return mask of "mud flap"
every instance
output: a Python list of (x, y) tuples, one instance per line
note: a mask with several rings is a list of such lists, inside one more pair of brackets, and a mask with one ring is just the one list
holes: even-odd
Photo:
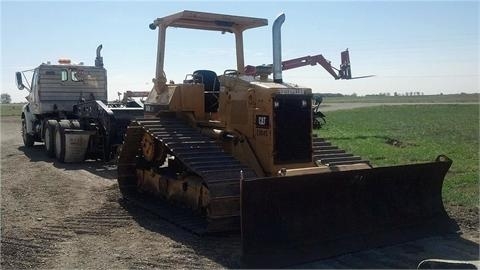
[(78, 130), (65, 130), (63, 133), (64, 139), (62, 149), (60, 149), (62, 157), (63, 162), (67, 163), (84, 162), (88, 146), (89, 139), (93, 132), (88, 131)]
[(435, 162), (419, 164), (327, 173), (246, 180), (241, 182), (241, 210), (242, 260), (245, 267), (282, 267), (329, 257), (341, 254), (407, 241), (432, 235), (458, 231), (458, 226), (447, 214), (443, 206), (441, 193), (443, 181), (452, 161), (444, 156), (439, 156)]

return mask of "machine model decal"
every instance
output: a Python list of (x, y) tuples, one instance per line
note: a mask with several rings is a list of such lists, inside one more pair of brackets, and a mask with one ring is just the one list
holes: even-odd
[(278, 92), (278, 94), (287, 95), (303, 95), (305, 94), (305, 90), (303, 89), (279, 89)]
[(258, 137), (268, 137), (268, 133), (269, 131), (265, 129), (261, 129), (257, 128), (255, 134)]

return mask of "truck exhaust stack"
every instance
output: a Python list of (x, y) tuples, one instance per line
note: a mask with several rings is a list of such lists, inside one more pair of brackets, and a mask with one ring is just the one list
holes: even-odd
[(96, 54), (95, 65), (97, 67), (102, 67), (104, 66), (103, 61), (103, 57), (101, 55), (101, 51), (103, 47), (101, 43), (97, 48), (96, 50)]
[(274, 82), (278, 83), (282, 83), (283, 82), (282, 77), (282, 67), (281, 44), (281, 27), (285, 20), (285, 14), (283, 13), (278, 16), (274, 22), (272, 29), (273, 54), (273, 74)]

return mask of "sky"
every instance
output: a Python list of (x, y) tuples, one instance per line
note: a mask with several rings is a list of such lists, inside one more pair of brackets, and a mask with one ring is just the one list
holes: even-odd
[[(474, 93), (479, 91), (479, 2), (441, 1), (335, 1), (154, 1), (5, 1), (1, 0), (1, 92), (10, 94), (13, 102), (25, 101), (26, 90), (21, 91), (16, 88), (14, 72), (31, 69), (46, 61), (54, 63), (61, 58), (70, 58), (74, 63), (83, 62), (87, 65), (94, 65), (95, 49), (100, 44), (104, 45), (102, 52), (108, 75), (109, 101), (118, 98), (117, 93), (128, 91), (150, 91), (153, 85), (152, 80), (155, 74), (157, 31), (150, 30), (148, 26), (154, 19), (185, 10), (189, 10), (264, 18), (268, 19), (269, 26), (248, 30), (244, 33), (245, 63), (252, 65), (270, 64), (272, 60), (271, 26), (275, 18), (282, 12), (287, 16), (282, 28), (282, 56), (284, 60), (310, 55), (321, 54), (337, 68), (340, 64), (340, 51), (349, 48), (353, 76), (376, 75), (370, 78), (351, 80), (335, 80), (320, 66), (308, 66), (282, 72), (284, 81), (312, 88), (313, 92), (366, 95), (390, 92), (422, 92), (428, 94)], [(234, 35), (227, 33), (171, 28), (167, 31), (165, 66), (167, 79), (180, 83), (189, 74), (198, 69), (210, 69), (222, 75), (223, 70), (236, 68)]]

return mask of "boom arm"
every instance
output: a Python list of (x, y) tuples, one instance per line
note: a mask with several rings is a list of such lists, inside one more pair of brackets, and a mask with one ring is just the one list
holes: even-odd
[[(352, 77), (350, 63), (349, 53), (348, 49), (341, 53), (341, 64), (339, 70), (331, 65), (331, 62), (326, 59), (320, 54), (312, 56), (306, 56), (298, 58), (287, 60), (282, 62), (282, 70), (287, 70), (305, 66), (312, 65), (310, 66), (320, 65), (330, 74), (337, 80), (339, 79), (343, 79), (347, 80), (351, 79), (364, 78), (373, 76), (373, 75), (358, 77)], [(255, 76), (265, 72), (265, 68), (259, 69), (261, 68), (248, 65), (245, 69), (245, 74)], [(270, 67), (268, 66), (261, 66), (264, 67)]]
[[(282, 70), (287, 70), (309, 65), (313, 66), (318, 64), (320, 65), (337, 80), (340, 79), (351, 79), (350, 65), (348, 55), (348, 50), (342, 52), (342, 63), (340, 67), (340, 70), (335, 68), (331, 65), (331, 62), (324, 58), (321, 54), (313, 56), (307, 56), (289, 60), (282, 62)], [(344, 55), (347, 57), (344, 59)]]

